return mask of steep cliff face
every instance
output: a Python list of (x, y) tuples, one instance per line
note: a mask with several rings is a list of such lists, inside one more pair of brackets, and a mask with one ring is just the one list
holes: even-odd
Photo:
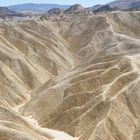
[[(104, 14), (104, 13), (95, 15), (79, 14), (81, 15), (68, 14), (58, 15), (48, 20), (40, 20), (36, 17), (19, 21), (0, 21), (0, 107), (0, 140), (52, 140), (50, 139), (60, 140), (140, 140), (140, 135), (139, 131), (140, 127), (140, 112), (139, 108), (140, 102), (139, 90), (140, 78), (140, 23), (140, 12), (112, 12)], [(66, 134), (60, 131), (66, 132)]]

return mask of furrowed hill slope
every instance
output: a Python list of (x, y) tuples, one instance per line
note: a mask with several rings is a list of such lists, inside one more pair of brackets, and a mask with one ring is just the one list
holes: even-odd
[[(92, 15), (82, 14), (78, 15), (72, 14), (66, 14), (61, 17), (58, 16), (50, 18), (50, 20), (38, 20), (32, 19), (19, 22), (10, 22), (4, 21), (0, 22), (0, 77), (1, 94), (0, 103), (0, 139), (5, 140), (48, 140), (56, 138), (56, 140), (74, 139), (83, 140), (140, 140), (140, 111), (139, 107), (140, 103), (139, 89), (140, 79), (139, 75), (140, 65), (140, 12), (109, 12), (111, 13)], [(58, 132), (51, 129), (67, 132), (66, 139), (62, 132)], [(56, 133), (63, 134), (62, 139)]]

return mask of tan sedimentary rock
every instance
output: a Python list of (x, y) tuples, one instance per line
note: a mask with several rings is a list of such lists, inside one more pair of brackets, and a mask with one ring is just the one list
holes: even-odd
[[(64, 14), (62, 19), (58, 15), (47, 20), (38, 20), (34, 18), (17, 22), (11, 21), (0, 21), (0, 96), (0, 140), (47, 140), (55, 138), (57, 140), (76, 139), (83, 140), (139, 140), (140, 136), (139, 132), (140, 128), (140, 99), (139, 92), (140, 78), (139, 79), (140, 68), (140, 12), (109, 12), (111, 13), (92, 15), (82, 14), (78, 16), (74, 14)], [(57, 133), (63, 135), (61, 138), (56, 134), (57, 132), (49, 129), (63, 131), (72, 136), (68, 139), (68, 135), (65, 137), (61, 131)]]

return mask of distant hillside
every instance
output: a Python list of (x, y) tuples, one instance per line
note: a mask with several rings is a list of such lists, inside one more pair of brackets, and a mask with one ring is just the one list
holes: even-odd
[(8, 8), (15, 11), (22, 12), (26, 11), (41, 12), (45, 12), (53, 8), (57, 8), (64, 9), (69, 8), (69, 5), (65, 5), (51, 4), (40, 4), (28, 3), (26, 4), (17, 5), (9, 6)]
[(131, 3), (130, 8), (139, 8), (140, 6), (140, 1), (136, 2)]
[(6, 17), (17, 16), (24, 16), (22, 14), (11, 10), (6, 7), (0, 7), (0, 18), (5, 19)]
[(108, 4), (112, 7), (117, 7), (122, 9), (126, 9), (130, 8), (130, 5), (135, 2), (140, 2), (140, 0), (116, 0)]
[(133, 8), (140, 5), (140, 0), (113, 0), (115, 1), (111, 0), (113, 1), (109, 3), (104, 5), (96, 5), (88, 8), (88, 10), (93, 11), (97, 10), (97, 9), (102, 7), (108, 5), (113, 8), (116, 7), (114, 8), (125, 9)]
[(95, 5), (86, 9), (89, 9), (87, 10), (93, 11), (103, 6), (101, 5)]
[(92, 11), (96, 13), (101, 12), (105, 12), (116, 11), (120, 9), (116, 7), (111, 7), (108, 5), (104, 5), (95, 10)]

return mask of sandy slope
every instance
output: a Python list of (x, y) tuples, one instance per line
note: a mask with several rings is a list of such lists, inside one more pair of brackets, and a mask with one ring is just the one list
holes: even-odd
[(139, 110), (140, 101), (139, 91), (140, 77), (140, 12), (112, 12), (112, 13), (93, 15), (79, 15), (67, 14), (62, 17), (53, 17), (49, 20), (39, 20), (33, 19), (15, 22), (11, 21), (1, 21), (0, 24), (0, 109), (0, 140), (48, 140), (52, 139), (61, 140), (72, 140), (76, 139), (81, 140), (140, 140), (140, 108)]

